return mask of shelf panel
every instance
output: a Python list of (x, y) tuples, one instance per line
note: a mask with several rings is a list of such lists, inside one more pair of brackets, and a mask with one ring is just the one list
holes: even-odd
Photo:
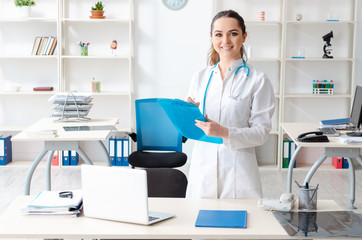
[(280, 21), (245, 21), (245, 24), (248, 25), (280, 25), (283, 23)]
[(59, 57), (56, 55), (36, 55), (34, 56), (0, 56), (0, 60), (9, 60), (14, 59), (35, 60), (43, 60), (48, 59), (46, 60), (52, 59), (56, 59)]
[(290, 24), (300, 24), (304, 25), (304, 24), (306, 25), (311, 24), (315, 25), (316, 24), (356, 24), (356, 22), (354, 21), (330, 21), (324, 20), (326, 21), (288, 21), (285, 23)]
[(62, 18), (61, 20), (68, 23), (103, 23), (101, 22), (107, 23), (112, 22), (114, 23), (127, 24), (131, 23), (131, 20), (115, 19), (82, 19), (78, 19)]
[(57, 19), (49, 18), (16, 18), (12, 19), (0, 19), (0, 23), (7, 23), (14, 22), (18, 23), (25, 22), (23, 23), (40, 22), (52, 22), (56, 23), (57, 21)]
[(57, 93), (57, 91), (20, 91), (16, 92), (11, 91), (7, 92), (0, 92), (0, 96), (3, 95), (21, 95), (19, 96), (24, 95), (53, 95)]
[(254, 58), (250, 57), (252, 58), (248, 58), (248, 61), (253, 62), (281, 62), (281, 59), (279, 58)]
[[(287, 94), (289, 95), (284, 95), (284, 98), (351, 98), (351, 95), (345, 94)], [(312, 89), (311, 90), (312, 92)]]
[(354, 60), (353, 58), (303, 58), (305, 59), (299, 58), (285, 58), (285, 61), (298, 61), (315, 62), (323, 62), (323, 61), (327, 62), (330, 61), (328, 62), (339, 61), (350, 61), (350, 62)]
[(65, 59), (79, 59), (83, 60), (86, 59), (101, 59), (118, 60), (129, 60), (132, 58), (129, 56), (91, 56), (78, 56), (64, 55), (60, 58)]
[(116, 91), (114, 92), (106, 92), (94, 93), (91, 95), (96, 96), (126, 96), (131, 97), (131, 92), (127, 91)]

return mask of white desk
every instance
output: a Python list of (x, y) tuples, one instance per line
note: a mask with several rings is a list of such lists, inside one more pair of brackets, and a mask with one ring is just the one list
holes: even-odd
[[(117, 122), (117, 118), (105, 119), (94, 119), (87, 121), (83, 121), (79, 122), (75, 121), (69, 122), (62, 122), (56, 121), (58, 118), (45, 118), (40, 120), (33, 125), (13, 137), (12, 136), (12, 141), (40, 141), (44, 142), (44, 146), (40, 153), (37, 156), (30, 167), (26, 179), (24, 195), (29, 195), (30, 189), (31, 179), (34, 172), (39, 163), (48, 151), (49, 153), (47, 163), (47, 174), (46, 189), (51, 191), (51, 182), (50, 178), (51, 168), (51, 159), (55, 151), (60, 150), (75, 150), (87, 164), (93, 164), (89, 158), (79, 145), (79, 142), (86, 141), (97, 141), (104, 153), (108, 166), (111, 166), (108, 152), (102, 141), (106, 140), (112, 130), (73, 131), (66, 131), (62, 128), (65, 126), (101, 126), (110, 125), (114, 126)], [(57, 136), (53, 137), (40, 134), (34, 134), (38, 131), (50, 129), (57, 131)]]
[[(81, 216), (76, 218), (21, 215), (20, 210), (25, 205), (31, 200), (31, 196), (20, 196), (13, 201), (0, 217), (0, 238), (40, 238), (57, 239), (61, 238), (118, 239), (188, 239), (192, 238), (203, 239), (295, 239), (295, 237), (290, 237), (275, 218), (272, 213), (257, 207), (257, 200), (238, 200), (230, 199), (226, 200), (210, 199), (154, 198), (150, 198), (149, 203), (150, 211), (156, 211), (174, 213), (176, 217), (148, 226), (95, 219), (85, 217)], [(248, 212), (246, 229), (206, 228), (198, 228), (194, 226), (198, 213), (200, 209), (210, 209), (235, 210), (242, 209)], [(318, 200), (318, 210), (342, 210), (334, 201), (326, 200)]]
[(362, 148), (362, 144), (346, 144), (340, 141), (339, 141), (338, 137), (328, 137), (330, 142), (316, 142), (312, 143), (304, 142), (297, 141), (298, 135), (307, 132), (315, 131), (319, 128), (319, 123), (282, 123), (281, 126), (287, 135), (296, 143), (297, 147), (295, 153), (291, 158), (288, 169), (287, 192), (291, 192), (292, 176), (293, 167), (297, 156), (300, 151), (303, 147), (315, 147), (324, 148), (324, 152), (320, 157), (313, 165), (306, 176), (303, 185), (310, 182), (311, 179), (315, 172), (326, 159), (328, 157), (346, 157), (348, 161), (349, 165), (350, 177), (351, 184), (350, 185), (350, 196), (351, 208), (355, 209), (354, 205), (355, 199), (355, 176), (354, 167), (350, 158), (355, 158), (359, 163), (362, 167), (362, 159), (360, 155), (360, 148)]

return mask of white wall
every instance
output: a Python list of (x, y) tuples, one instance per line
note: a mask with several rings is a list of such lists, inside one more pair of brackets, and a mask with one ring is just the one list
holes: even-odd
[(357, 35), (357, 43), (356, 62), (357, 62), (356, 67), (356, 75), (355, 80), (356, 78), (356, 84), (361, 85), (362, 85), (362, 2), (360, 1), (359, 0), (358, 13), (359, 17), (358, 15)]
[(208, 0), (189, 0), (183, 9), (176, 11), (170, 10), (164, 6), (161, 0), (135, 0), (135, 66), (135, 88), (136, 98), (160, 97), (173, 98), (184, 98), (187, 92), (189, 83), (194, 73), (206, 65), (206, 58), (208, 50), (210, 46), (209, 29), (212, 15), (212, 1)]

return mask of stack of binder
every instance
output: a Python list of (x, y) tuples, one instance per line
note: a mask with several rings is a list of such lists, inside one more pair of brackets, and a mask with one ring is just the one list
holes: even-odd
[[(290, 161), (294, 154), (296, 150), (296, 145), (294, 141), (288, 139), (284, 139), (283, 142), (283, 155), (282, 168), (289, 168), (289, 165)], [(296, 166), (296, 162), (294, 162), (293, 168), (297, 167)]]
[(12, 162), (12, 148), (11, 139), (11, 135), (5, 137), (5, 136), (0, 135), (0, 165), (5, 165), (11, 162)]
[(51, 97), (48, 101), (56, 105), (53, 109), (52, 117), (59, 117), (62, 121), (70, 118), (86, 118), (92, 106), (92, 99), (91, 94), (87, 93), (80, 93), (72, 92), (70, 93), (59, 93)]
[(129, 166), (128, 158), (129, 156), (129, 138), (120, 138), (113, 137), (109, 138), (109, 153), (112, 167), (113, 166)]
[(62, 165), (65, 166), (74, 166), (78, 165), (79, 156), (75, 150), (66, 150), (62, 152)]

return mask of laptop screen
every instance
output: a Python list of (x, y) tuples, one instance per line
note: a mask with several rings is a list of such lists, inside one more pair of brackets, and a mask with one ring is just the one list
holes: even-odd
[(356, 87), (353, 104), (350, 117), (350, 123), (357, 129), (359, 128), (361, 120), (361, 116), (362, 100), (362, 87), (357, 85)]

